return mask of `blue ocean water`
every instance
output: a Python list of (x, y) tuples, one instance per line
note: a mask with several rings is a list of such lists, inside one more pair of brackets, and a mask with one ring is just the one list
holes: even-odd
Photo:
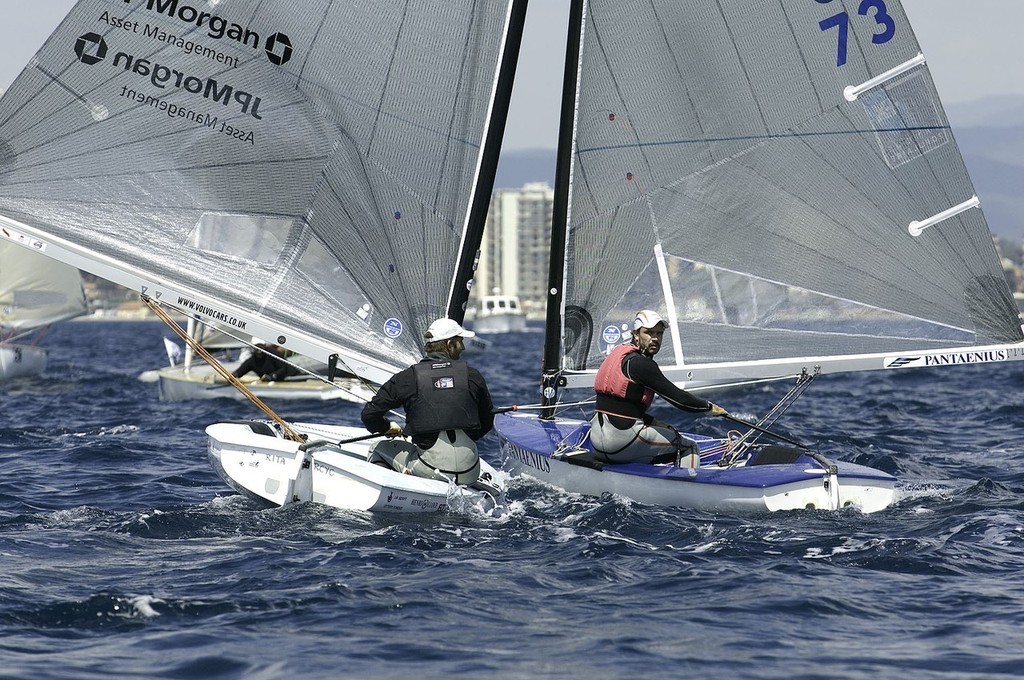
[[(0, 392), (0, 678), (431, 678), (449, 676), (500, 678), (1010, 678), (1024, 675), (1024, 363), (821, 377), (775, 428), (837, 457), (880, 467), (901, 478), (898, 502), (873, 516), (850, 510), (731, 516), (646, 506), (619, 499), (575, 496), (514, 477), (501, 515), (458, 514), (400, 517), (340, 511), (313, 504), (266, 510), (231, 492), (206, 463), (204, 426), (219, 419), (260, 417), (250, 405), (229, 400), (165, 403), (137, 374), (165, 363), (159, 322), (75, 322), (56, 327), (43, 342), (52, 352), (45, 379), (7, 383)], [(467, 356), (485, 373), (498, 404), (536, 402), (542, 336), (526, 333), (497, 337), (486, 353)], [(716, 394), (713, 399), (737, 414), (760, 414), (782, 396), (785, 385)], [(354, 404), (290, 402), (277, 409), (287, 419), (352, 422), (360, 409)], [(658, 412), (697, 431), (724, 431), (724, 423)], [(483, 454), (495, 461), (496, 441), (487, 438)]]

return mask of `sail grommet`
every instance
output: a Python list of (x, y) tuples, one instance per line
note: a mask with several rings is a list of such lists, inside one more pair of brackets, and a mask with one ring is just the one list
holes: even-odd
[(109, 110), (101, 104), (95, 103), (89, 103), (88, 106), (90, 114), (96, 122), (101, 122), (105, 120), (109, 117)]

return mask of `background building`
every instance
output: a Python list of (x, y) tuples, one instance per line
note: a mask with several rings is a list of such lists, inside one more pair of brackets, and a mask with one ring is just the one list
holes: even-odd
[(553, 191), (547, 183), (529, 183), (518, 189), (500, 189), (492, 196), (470, 306), (478, 308), (480, 296), (498, 293), (517, 297), (530, 318), (542, 318), (547, 284), (548, 250), (553, 201)]

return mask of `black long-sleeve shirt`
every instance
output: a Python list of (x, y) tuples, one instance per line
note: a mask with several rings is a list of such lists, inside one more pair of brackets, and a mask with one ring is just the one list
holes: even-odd
[(237, 378), (243, 377), (250, 372), (254, 372), (262, 378), (274, 381), (282, 380), (293, 375), (297, 375), (299, 371), (283, 360), (283, 349), (271, 347), (264, 347), (265, 351), (253, 349), (249, 357), (242, 362), (232, 373)]
[[(364, 425), (370, 432), (379, 433), (386, 432), (390, 423), (386, 417), (387, 412), (400, 406), (405, 409), (407, 418), (412, 419), (413, 415), (409, 413), (409, 407), (417, 393), (417, 379), (414, 367), (409, 367), (393, 376), (382, 385), (372, 400), (365, 405), (361, 414), (361, 419)], [(467, 365), (468, 388), (470, 395), (477, 405), (480, 428), (465, 428), (466, 434), (475, 441), (487, 434), (493, 427), (493, 403), (484, 379), (478, 370)], [(428, 448), (433, 445), (437, 437), (437, 432), (417, 434), (412, 441), (421, 448)], [(448, 361), (449, 357), (442, 353), (432, 353), (421, 361), (426, 362)]]
[(654, 359), (638, 352), (631, 352), (623, 358), (621, 366), (624, 375), (632, 381), (627, 389), (625, 398), (604, 394), (597, 394), (596, 409), (611, 415), (613, 423), (620, 427), (627, 427), (630, 422), (643, 417), (647, 408), (642, 403), (643, 390), (648, 387), (678, 409), (696, 412), (705, 412), (711, 410), (711, 403), (676, 386), (665, 376)]

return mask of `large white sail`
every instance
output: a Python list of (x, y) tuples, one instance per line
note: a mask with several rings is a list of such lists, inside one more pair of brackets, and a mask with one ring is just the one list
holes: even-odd
[(78, 270), (47, 257), (4, 241), (0, 239), (0, 330), (5, 334), (20, 334), (85, 314), (88, 308), (82, 286), (81, 275)]
[(235, 331), (272, 339), (299, 353), (324, 361), (337, 352), (343, 368), (375, 383), (419, 358), (425, 326), (448, 310), (452, 274), (464, 238), (509, 18), (509, 0), (382, 0), (360, 4), (313, 0), (299, 3), (258, 0), (81, 0), (0, 100), (0, 221), (7, 237)]
[(668, 0), (635, 3), (585, 1), (575, 108), (564, 296), (564, 365), (569, 386), (586, 386), (607, 350), (629, 335), (624, 325), (638, 308), (657, 308), (670, 323), (659, 361), (668, 376), (692, 386), (778, 377), (806, 370), (847, 370), (1022, 358), (1020, 322), (987, 226), (920, 49), (899, 3), (840, 0), (722, 0), (714, 3)]

